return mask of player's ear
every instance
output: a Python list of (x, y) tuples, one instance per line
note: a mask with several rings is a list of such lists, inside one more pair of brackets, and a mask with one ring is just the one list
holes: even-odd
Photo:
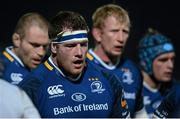
[(53, 43), (50, 44), (51, 48), (51, 52), (55, 54), (56, 52), (57, 54), (57, 45)]
[(16, 33), (15, 32), (12, 36), (12, 40), (14, 47), (19, 47), (21, 42), (20, 35)]
[(97, 43), (101, 42), (101, 32), (102, 32), (100, 28), (98, 28), (94, 27), (93, 29), (92, 27), (92, 34), (95, 39)]

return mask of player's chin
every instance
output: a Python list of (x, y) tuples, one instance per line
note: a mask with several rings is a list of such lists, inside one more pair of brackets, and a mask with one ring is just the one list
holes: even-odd
[(172, 77), (168, 76), (167, 76), (163, 78), (163, 82), (170, 82), (172, 79)]
[(84, 67), (84, 66), (76, 68), (73, 69), (73, 73), (77, 75), (81, 73), (83, 71)]
[(113, 51), (112, 54), (114, 56), (121, 56), (122, 54), (122, 52), (120, 51)]
[(37, 67), (40, 63), (35, 62), (37, 63), (32, 62), (34, 63), (30, 63), (28, 67), (31, 69), (33, 69)]
[(168, 81), (172, 80), (172, 73), (165, 73), (164, 76), (164, 80)]
[(31, 69), (33, 69), (37, 67), (39, 65), (35, 64), (33, 64), (28, 67)]
[(72, 74), (75, 76), (79, 76), (77, 75), (81, 74), (82, 70), (74, 70)]
[(36, 68), (41, 62), (40, 60), (32, 60), (30, 65), (31, 65), (32, 68)]

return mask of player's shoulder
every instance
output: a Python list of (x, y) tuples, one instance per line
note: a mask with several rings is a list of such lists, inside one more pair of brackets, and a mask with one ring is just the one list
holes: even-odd
[(23, 82), (29, 82), (33, 80), (34, 81), (40, 82), (37, 80), (43, 80), (44, 78), (42, 77), (47, 77), (45, 76), (49, 74), (47, 70), (44, 65), (44, 63), (40, 63), (35, 69), (31, 70), (31, 72), (27, 74)]
[(179, 96), (180, 95), (179, 91), (180, 93), (180, 81), (178, 80), (174, 80), (172, 86), (172, 88), (171, 89), (177, 92), (178, 94), (179, 92)]
[(106, 79), (108, 80), (117, 78), (114, 73), (110, 72), (111, 71), (106, 70), (103, 68), (97, 65), (93, 65), (92, 63), (87, 62), (87, 67), (90, 73), (92, 74), (96, 74), (100, 75)]
[(121, 64), (120, 62), (121, 66), (129, 67), (130, 68), (139, 69), (139, 67), (135, 62), (135, 61), (129, 58), (123, 57), (121, 60)]
[(47, 60), (41, 63), (34, 69), (31, 71), (34, 73), (44, 75), (42, 74), (47, 74), (49, 72), (53, 71), (54, 67), (54, 66)]
[(0, 57), (3, 62), (6, 66), (9, 65), (13, 64), (14, 60), (15, 60), (8, 52), (4, 51), (2, 52), (0, 52)]
[(119, 65), (117, 66), (120, 68), (122, 69), (120, 70), (125, 69), (126, 69), (132, 73), (132, 75), (134, 75), (138, 77), (142, 75), (140, 67), (138, 66), (136, 62), (129, 58), (122, 58), (122, 59)]

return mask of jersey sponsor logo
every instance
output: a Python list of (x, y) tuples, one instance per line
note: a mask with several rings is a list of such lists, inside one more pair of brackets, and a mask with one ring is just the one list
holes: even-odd
[(71, 96), (72, 100), (73, 100), (77, 102), (81, 102), (85, 100), (86, 99), (86, 95), (82, 93), (75, 93)]
[(124, 95), (125, 99), (130, 99), (135, 100), (136, 98), (136, 97), (135, 93), (125, 92), (124, 91)]
[(95, 93), (98, 92), (96, 93), (101, 93), (106, 90), (104, 89), (101, 82), (99, 81), (94, 81), (93, 83), (92, 81), (91, 88), (91, 92)]
[(155, 101), (152, 105), (152, 106), (155, 110), (158, 106), (159, 108), (160, 103), (161, 105), (161, 100), (157, 100), (159, 101)]
[(155, 110), (155, 118), (157, 114), (159, 116), (157, 117), (164, 118), (168, 116), (168, 112), (164, 111), (166, 110), (162, 110), (158, 111), (160, 110)]
[(144, 104), (145, 105), (149, 105), (151, 103), (151, 99), (150, 101), (149, 96), (144, 96), (143, 100)]
[[(48, 94), (52, 96), (48, 97), (51, 98), (62, 96), (65, 96), (64, 91), (62, 88), (64, 87), (61, 85), (55, 85), (53, 86), (49, 86), (47, 90)], [(55, 95), (56, 95), (56, 96), (55, 97)]]
[(82, 104), (82, 108), (84, 111), (88, 111), (99, 110), (108, 110), (109, 109), (108, 104), (109, 103), (102, 104), (98, 104), (92, 103), (94, 104)]
[(79, 111), (79, 114), (85, 112), (89, 111), (90, 114), (92, 110), (93, 111), (97, 111), (97, 110), (101, 111), (105, 111), (109, 110), (109, 106), (108, 103), (104, 103), (96, 104), (98, 103), (94, 103), (90, 104), (84, 104), (72, 105), (68, 105), (64, 107), (54, 107), (53, 109), (54, 115), (62, 115), (68, 113), (75, 113), (73, 112), (78, 113)]
[(131, 72), (127, 69), (123, 69), (122, 79), (123, 83), (128, 83), (126, 84), (131, 85), (134, 81), (132, 79), (132, 72)]
[[(151, 104), (153, 108), (153, 109), (156, 109), (160, 104), (161, 103), (161, 100), (158, 100), (154, 102), (151, 101), (149, 96), (144, 96), (143, 101), (144, 102), (144, 105), (150, 105)], [(152, 104), (151, 103), (152, 103)]]
[(11, 73), (10, 78), (11, 76), (12, 84), (19, 84), (19, 81), (20, 83), (23, 79), (23, 75), (20, 73)]

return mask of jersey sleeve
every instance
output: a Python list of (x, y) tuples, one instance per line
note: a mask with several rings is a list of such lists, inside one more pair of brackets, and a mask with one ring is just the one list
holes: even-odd
[(154, 113), (155, 117), (163, 118), (167, 118), (169, 113), (170, 112), (172, 107), (173, 101), (171, 101), (171, 97), (169, 95), (168, 97), (164, 99), (160, 105), (155, 111)]
[(143, 109), (144, 106), (143, 101), (143, 94), (142, 96), (143, 92), (142, 94), (143, 84), (143, 77), (141, 72), (140, 71), (139, 69), (138, 71), (140, 76), (139, 77), (140, 81), (139, 79), (140, 83), (139, 82), (140, 86), (139, 84), (139, 90), (137, 91), (136, 98), (136, 110), (135, 108), (136, 112), (137, 112)]
[(27, 78), (20, 83), (19, 86), (20, 87), (26, 92), (36, 107), (37, 107), (37, 95), (38, 89), (41, 83), (40, 80), (38, 80), (34, 77), (27, 76), (29, 77)]
[(178, 115), (179, 117), (180, 106), (179, 102), (180, 98), (180, 93), (179, 95), (180, 87), (180, 86), (176, 86), (172, 88), (170, 93), (163, 99), (159, 107), (155, 110), (154, 115), (155, 117), (162, 118), (170, 118), (174, 117), (173, 118), (177, 116)]
[(125, 118), (129, 118), (130, 116), (130, 112), (128, 111), (128, 107), (127, 102), (124, 97), (124, 91), (120, 83), (118, 83), (118, 80), (116, 75), (109, 75), (108, 78), (110, 84), (112, 88), (113, 94), (114, 92), (115, 101), (114, 99), (114, 104), (112, 109), (111, 116), (109, 117), (114, 117), (118, 118), (116, 117)]
[(24, 108), (22, 109), (24, 109), (23, 114), (23, 118), (40, 118), (39, 112), (38, 111), (35, 107), (31, 100), (29, 98), (27, 94), (23, 91), (21, 91), (21, 97)]

